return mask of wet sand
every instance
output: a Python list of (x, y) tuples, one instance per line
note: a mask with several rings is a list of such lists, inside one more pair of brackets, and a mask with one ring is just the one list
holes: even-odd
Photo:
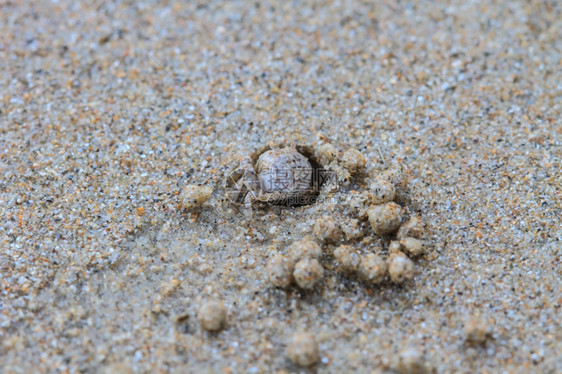
[[(466, 372), (553, 373), (562, 371), (561, 285), (562, 131), (561, 6), (555, 2), (425, 2), (414, 3), (326, 2), (222, 3), (136, 2), (130, 4), (59, 2), (4, 2), (0, 7), (0, 363), (2, 373), (53, 372), (190, 372), (259, 373), (278, 372), (363, 373), (399, 370), (406, 349), (417, 354), (416, 362), (430, 372)], [(311, 291), (272, 288), (267, 279), (266, 261), (310, 233), (317, 218), (328, 214), (343, 223), (355, 217), (346, 202), (379, 172), (403, 166), (409, 182), (401, 191), (401, 204), (425, 223), (427, 253), (415, 261), (415, 279), (399, 286), (388, 281), (374, 287), (336, 270), (329, 255), (321, 260), (326, 270), (321, 284)], [(310, 148), (329, 141), (340, 153), (353, 147), (368, 159), (364, 176), (335, 191), (323, 190), (324, 202), (300, 207), (274, 207), (236, 210), (225, 199), (224, 180), (236, 152), (254, 152), (272, 141), (294, 137)], [(310, 331), (318, 340), (320, 360), (312, 369), (300, 369), (290, 362), (285, 352), (293, 332)], [(208, 298), (220, 298), (228, 310), (227, 327), (218, 333), (203, 332), (197, 318), (198, 307)], [(199, 210), (187, 211), (181, 207), (179, 194), (188, 183), (213, 187), (213, 195)], [(467, 320), (480, 320), (490, 333), (482, 344), (467, 343)], [(382, 241), (363, 223), (363, 236), (350, 245), (365, 254)], [(207, 119), (188, 97), (196, 97), (220, 123)], [(334, 245), (322, 247), (329, 254)]]

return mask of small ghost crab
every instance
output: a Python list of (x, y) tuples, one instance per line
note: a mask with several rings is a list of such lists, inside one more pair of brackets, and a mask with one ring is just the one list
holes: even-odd
[(314, 152), (309, 146), (301, 145), (292, 142), (288, 144), (271, 144), (253, 153), (244, 153), (239, 156), (234, 170), (228, 174), (226, 182), (228, 197), (232, 203), (251, 207), (258, 206), (273, 205), (300, 206), (314, 203), (319, 193), (323, 170), (321, 166), (313, 157)]

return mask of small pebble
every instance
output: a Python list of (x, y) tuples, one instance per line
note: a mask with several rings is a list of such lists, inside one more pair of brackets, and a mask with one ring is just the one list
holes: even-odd
[(334, 250), (334, 256), (338, 264), (340, 269), (347, 272), (353, 272), (358, 270), (361, 259), (359, 255), (350, 245), (342, 245)]
[(318, 218), (313, 228), (313, 233), (316, 238), (322, 242), (330, 243), (337, 242), (341, 237), (342, 232), (340, 227), (338, 223), (330, 216), (323, 216)]
[(293, 261), (287, 257), (279, 254), (269, 260), (267, 267), (268, 278), (271, 283), (275, 286), (280, 287), (285, 287), (289, 286), (292, 280), (293, 265)]
[(364, 168), (366, 164), (366, 160), (362, 153), (355, 149), (349, 149), (344, 152), (341, 161), (342, 165), (349, 171), (352, 173), (356, 173)]
[(226, 310), (222, 301), (216, 300), (210, 300), (203, 303), (199, 310), (198, 314), (201, 326), (204, 330), (211, 331), (216, 331), (220, 330), (225, 326), (226, 318)]
[(399, 242), (401, 246), (407, 254), (413, 257), (423, 254), (424, 250), (425, 250), (423, 241), (420, 240), (415, 238), (410, 237), (406, 237)]
[(364, 280), (372, 284), (376, 284), (382, 282), (385, 278), (387, 274), (387, 267), (383, 259), (379, 255), (372, 253), (364, 255), (361, 259), (359, 267), (359, 276)]
[(324, 273), (324, 270), (321, 264), (315, 259), (306, 258), (298, 261), (295, 266), (293, 274), (294, 279), (298, 286), (304, 289), (311, 289), (315, 287), (323, 277)]
[(297, 261), (304, 258), (309, 258), (320, 259), (322, 254), (322, 250), (320, 246), (314, 241), (308, 238), (303, 239), (295, 242), (289, 247), (289, 254), (294, 261)]
[(391, 280), (396, 283), (403, 283), (404, 281), (413, 279), (414, 273), (414, 264), (407, 256), (402, 253), (393, 253), (389, 256), (388, 263), (388, 269)]
[(209, 199), (213, 191), (214, 190), (210, 187), (194, 185), (187, 185), (182, 191), (180, 195), (180, 202), (183, 208), (190, 210), (196, 208), (200, 206)]
[(316, 364), (319, 360), (319, 351), (318, 344), (314, 336), (309, 333), (298, 333), (294, 335), (289, 343), (287, 350), (288, 356), (292, 362), (300, 366), (307, 367)]
[(424, 232), (424, 228), (420, 218), (416, 216), (412, 216), (408, 221), (401, 225), (397, 232), (397, 239), (401, 240), (407, 237), (411, 237), (419, 239), (423, 238)]
[(385, 235), (390, 234), (400, 227), (401, 219), (401, 208), (397, 203), (392, 202), (381, 205), (376, 205), (369, 208), (368, 213), (369, 221), (374, 232), (379, 235)]
[(371, 202), (376, 205), (378, 205), (393, 201), (396, 193), (394, 185), (390, 181), (383, 179), (379, 178), (372, 182), (369, 187), (371, 194)]
[(467, 321), (465, 325), (465, 329), (466, 339), (467, 343), (475, 345), (480, 345), (484, 344), (490, 335), (490, 330), (488, 325), (483, 317), (477, 316), (471, 316)]

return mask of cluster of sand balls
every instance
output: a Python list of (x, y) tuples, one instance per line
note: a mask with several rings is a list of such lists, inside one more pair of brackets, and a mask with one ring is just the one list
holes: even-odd
[(269, 281), (274, 285), (278, 287), (287, 287), (294, 281), (301, 289), (313, 289), (324, 276), (324, 269), (319, 261), (322, 254), (322, 249), (316, 242), (309, 238), (305, 238), (301, 240), (293, 243), (289, 248), (287, 256), (280, 254), (276, 255), (268, 261), (267, 268)]
[(420, 256), (425, 251), (425, 245), (422, 239), (424, 232), (424, 227), (419, 217), (415, 216), (405, 219), (403, 207), (395, 202), (397, 188), (404, 188), (405, 180), (400, 170), (390, 169), (381, 173), (370, 183), (368, 191), (363, 192), (364, 198), (359, 205), (358, 217), (367, 219), (374, 234), (383, 237), (392, 238), (388, 246), (388, 255), (385, 260), (378, 254), (383, 252), (382, 248), (374, 248), (368, 253), (361, 255), (349, 245), (341, 245), (334, 250), (334, 256), (341, 270), (348, 273), (357, 273), (361, 279), (372, 284), (376, 284), (386, 280), (388, 275), (394, 283), (402, 283), (413, 278), (414, 274), (414, 264), (410, 258)]
[[(322, 216), (317, 219), (312, 229), (312, 236), (295, 242), (288, 247), (287, 255), (279, 254), (270, 259), (267, 268), (269, 281), (276, 287), (286, 287), (293, 283), (303, 289), (312, 289), (320, 282), (324, 274), (324, 269), (320, 261), (323, 252), (322, 247), (327, 248), (326, 253), (332, 253), (340, 271), (350, 274), (354, 273), (365, 282), (371, 284), (378, 284), (388, 279), (395, 283), (402, 283), (414, 278), (415, 266), (411, 259), (422, 255), (426, 249), (423, 240), (424, 228), (419, 216), (405, 217), (405, 209), (396, 202), (397, 190), (405, 187), (405, 180), (402, 170), (398, 168), (391, 168), (377, 175), (369, 185), (368, 189), (360, 193), (360, 198), (350, 203), (350, 210), (355, 212), (357, 217), (340, 223), (331, 216)], [(365, 235), (360, 226), (360, 220), (368, 221), (370, 228), (375, 235), (389, 239), (387, 251), (380, 247), (371, 248), (367, 251), (357, 251), (352, 244), (345, 244)], [(361, 173), (365, 165), (365, 159), (356, 149), (345, 152), (338, 165), (344, 167), (350, 175)], [(322, 151), (325, 159), (333, 158), (336, 153), (332, 146), (323, 146)], [(381, 254), (386, 252), (384, 259)]]
[[(362, 254), (355, 250), (352, 245), (343, 244), (336, 247), (333, 252), (333, 256), (340, 270), (346, 273), (355, 273), (364, 281), (371, 284), (381, 283), (389, 277), (394, 283), (402, 283), (413, 278), (414, 274), (414, 264), (410, 258), (421, 255), (424, 250), (424, 242), (418, 238), (421, 234), (423, 227), (418, 217), (412, 217), (405, 223), (401, 225), (396, 240), (391, 241), (388, 248), (389, 254), (386, 261), (378, 254), (371, 252)], [(276, 287), (286, 287), (295, 282), (301, 289), (313, 289), (324, 276), (324, 269), (319, 261), (323, 252), (321, 246), (315, 241), (308, 237), (290, 244), (287, 255), (278, 254), (271, 258), (267, 265), (268, 280)], [(316, 223), (314, 232), (322, 234), (314, 237), (324, 243), (326, 238), (333, 238), (333, 230), (315, 230), (319, 227), (333, 227), (333, 218), (326, 216), (318, 219)]]
[[(267, 272), (269, 282), (276, 287), (285, 288), (294, 283), (303, 290), (312, 290), (321, 282), (325, 271), (320, 261), (324, 253), (332, 253), (338, 269), (345, 273), (356, 273), (360, 279), (370, 284), (378, 284), (389, 278), (392, 282), (402, 283), (414, 277), (414, 264), (411, 259), (424, 253), (425, 246), (422, 240), (424, 229), (421, 221), (416, 215), (406, 219), (403, 208), (395, 202), (397, 189), (404, 187), (404, 180), (401, 170), (390, 169), (379, 174), (370, 184), (368, 190), (360, 192), (356, 199), (349, 201), (347, 207), (357, 215), (340, 223), (332, 216), (322, 216), (317, 219), (312, 229), (312, 235), (292, 243), (287, 249), (286, 254), (277, 254), (268, 261)], [(337, 172), (339, 182), (348, 183), (353, 175), (363, 173), (367, 161), (359, 151), (352, 149), (348, 150), (340, 157), (333, 146), (326, 143), (317, 148), (317, 156), (322, 164)], [(298, 365), (306, 367), (314, 365), (320, 360), (319, 347), (314, 335), (301, 331), (294, 334), (288, 343), (287, 352), (289, 359)], [(227, 326), (227, 311), (222, 300), (210, 299), (201, 304), (197, 314), (202, 329), (211, 332), (218, 332)], [(209, 199), (213, 191), (211, 187), (195, 185), (187, 185), (181, 190), (180, 203), (185, 210), (197, 209)], [(357, 251), (350, 242), (356, 242), (365, 235), (360, 221), (368, 221), (373, 234), (390, 239), (386, 259), (381, 258), (382, 248), (372, 248), (368, 251)], [(486, 334), (484, 330), (471, 327), (468, 334), (471, 341), (483, 341)], [(408, 364), (415, 361), (405, 360)]]
[[(425, 232), (422, 222), (418, 216), (405, 217), (405, 209), (395, 202), (398, 189), (405, 187), (405, 179), (401, 170), (390, 169), (379, 174), (369, 185), (367, 190), (361, 192), (359, 198), (349, 204), (350, 211), (355, 212), (357, 216), (339, 223), (333, 216), (321, 216), (315, 222), (312, 228), (312, 236), (308, 236), (289, 245), (285, 255), (277, 254), (270, 259), (267, 265), (268, 279), (272, 285), (283, 288), (293, 284), (305, 290), (313, 289), (321, 282), (325, 271), (320, 261), (324, 253), (332, 253), (338, 269), (347, 274), (355, 274), (367, 284), (378, 284), (388, 279), (395, 283), (402, 283), (412, 279), (416, 270), (411, 259), (423, 254), (426, 248), (422, 238)], [(313, 335), (303, 332), (297, 332), (293, 337), (288, 346), (287, 352), (289, 359), (298, 365), (307, 367), (316, 364), (319, 359), (318, 345)], [(341, 159), (336, 163), (337, 152), (331, 145), (321, 147), (323, 161), (329, 161), (332, 168), (339, 168), (338, 172), (345, 171), (343, 180), (354, 174), (361, 173), (365, 166), (365, 158), (356, 150), (346, 151)], [(389, 239), (385, 259), (380, 254), (385, 252), (380, 246), (361, 251), (355, 250), (356, 242), (366, 234), (362, 228), (361, 221), (365, 223), (375, 235)], [(413, 365), (405, 365), (409, 368)]]

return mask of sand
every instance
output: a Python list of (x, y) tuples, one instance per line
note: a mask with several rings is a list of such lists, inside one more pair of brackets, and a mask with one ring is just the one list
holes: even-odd
[[(4, 373), (51, 372), (216, 372), (233, 373), (308, 372), (330, 373), (402, 370), (409, 351), (414, 364), (432, 373), (468, 372), (553, 373), (562, 371), (561, 287), (562, 215), (561, 29), (562, 7), (555, 1), (342, 2), (139, 2), (83, 4), (64, 0), (47, 2), (4, 1), (0, 6), (0, 369)], [(311, 234), (315, 219), (327, 214), (344, 223), (354, 216), (345, 203), (381, 171), (402, 165), (409, 179), (400, 201), (410, 215), (419, 215), (426, 228), (427, 254), (415, 260), (416, 274), (410, 283), (370, 285), (336, 270), (329, 255), (322, 259), (326, 275), (312, 291), (272, 288), (267, 279), (266, 262), (293, 242)], [(323, 190), (326, 202), (295, 208), (235, 209), (225, 200), (224, 182), (235, 152), (253, 152), (269, 142), (294, 137), (311, 148), (328, 141), (340, 152), (354, 147), (368, 159), (364, 177), (334, 191)], [(286, 350), (293, 333), (310, 331), (318, 341), (320, 361), (310, 369), (300, 369), (288, 360)], [(227, 310), (227, 328), (214, 334), (202, 330), (196, 315), (202, 301), (212, 298), (222, 299)], [(193, 212), (182, 209), (178, 195), (187, 184), (207, 185), (215, 190), (209, 201)], [(350, 244), (364, 254), (382, 242), (364, 225), (362, 238)], [(475, 317), (489, 331), (483, 343), (469, 344), (467, 330)], [(206, 118), (188, 96), (196, 97), (220, 123)]]

